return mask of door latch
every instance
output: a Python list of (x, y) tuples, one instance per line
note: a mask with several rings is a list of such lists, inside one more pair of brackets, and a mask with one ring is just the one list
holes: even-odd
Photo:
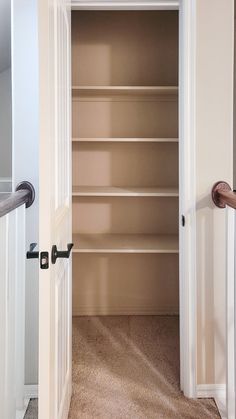
[(31, 243), (30, 246), (29, 251), (27, 251), (26, 256), (27, 259), (30, 259), (39, 258), (39, 253), (38, 251), (34, 251), (34, 250), (37, 245), (37, 243)]
[(37, 245), (37, 243), (31, 243), (30, 246), (29, 251), (27, 251), (26, 256), (27, 259), (40, 259), (40, 268), (43, 269), (48, 269), (49, 267), (49, 253), (44, 251), (43, 251), (39, 253), (39, 251), (34, 251), (34, 250)]
[(48, 269), (49, 267), (49, 253), (44, 251), (40, 252), (40, 268), (43, 269)]
[(183, 214), (181, 217), (181, 223), (184, 228), (185, 225), (185, 217)]
[(52, 247), (51, 258), (52, 264), (55, 264), (58, 257), (59, 258), (69, 258), (70, 256), (71, 251), (74, 244), (72, 243), (68, 243), (67, 246), (67, 250), (65, 251), (60, 251), (58, 250), (56, 245), (53, 245)]

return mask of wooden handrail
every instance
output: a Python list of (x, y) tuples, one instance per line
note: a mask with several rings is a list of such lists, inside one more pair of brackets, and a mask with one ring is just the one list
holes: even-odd
[(35, 197), (35, 191), (33, 185), (29, 182), (26, 181), (19, 183), (16, 188), (15, 192), (9, 193), (4, 193), (0, 194), (0, 217), (2, 217), (20, 206), (25, 204), (26, 208), (30, 207), (34, 201)]
[(236, 194), (231, 188), (229, 184), (223, 181), (218, 181), (213, 185), (212, 192), (212, 199), (215, 205), (220, 208), (226, 208), (224, 207), (229, 206), (236, 210)]

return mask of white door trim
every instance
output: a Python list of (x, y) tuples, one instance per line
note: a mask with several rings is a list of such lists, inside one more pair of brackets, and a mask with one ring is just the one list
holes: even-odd
[[(72, 10), (179, 10), (179, 31), (180, 37), (179, 46), (180, 50), (179, 69), (179, 84), (180, 88), (179, 95), (179, 156), (180, 170), (179, 174), (180, 200), (179, 210), (180, 216), (180, 299), (180, 351), (181, 389), (187, 397), (197, 397), (196, 368), (196, 266), (196, 184), (195, 163), (196, 159), (195, 110), (195, 87), (196, 83), (195, 66), (196, 47), (195, 43), (196, 19), (196, 0), (165, 1), (151, 0), (146, 1), (104, 0), (71, 0)], [(185, 227), (181, 226), (181, 215), (185, 216)]]
[(148, 1), (142, 0), (110, 0), (71, 0), (71, 5), (73, 10), (179, 10), (179, 5), (181, 0), (146, 0)]
[(179, 174), (180, 198), (179, 213), (185, 217), (185, 227), (180, 226), (180, 259), (180, 354), (181, 388), (185, 396), (194, 398), (197, 397), (197, 381), (196, 374), (197, 356), (196, 352), (197, 342), (197, 326), (196, 324), (197, 314), (196, 269), (196, 125), (195, 121), (196, 85), (196, 73), (195, 69), (196, 57), (196, 0), (182, 0), (179, 11), (180, 11), (179, 24), (180, 42), (179, 47), (180, 51), (179, 68), (179, 107), (180, 111), (179, 126), (180, 139), (179, 144)]

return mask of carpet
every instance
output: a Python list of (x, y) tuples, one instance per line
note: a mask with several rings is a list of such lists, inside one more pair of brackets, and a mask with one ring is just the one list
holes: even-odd
[(102, 317), (76, 317), (73, 321), (73, 393), (70, 410), (69, 419), (176, 419), (206, 419), (220, 418), (215, 402), (211, 399), (190, 400), (185, 398), (179, 388), (179, 320), (177, 316), (106, 316)]

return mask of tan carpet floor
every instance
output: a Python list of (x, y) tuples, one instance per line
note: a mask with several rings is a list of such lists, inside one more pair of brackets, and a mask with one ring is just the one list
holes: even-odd
[[(116, 316), (114, 317), (78, 317), (73, 319), (73, 391), (69, 419), (181, 419), (209, 419), (220, 418), (214, 400), (209, 399), (187, 400), (179, 390), (179, 342), (178, 317), (172, 316)], [(37, 419), (37, 399), (30, 402), (25, 419)]]
[(78, 317), (73, 319), (73, 393), (70, 411), (69, 419), (181, 419), (211, 419), (220, 417), (214, 400), (209, 399), (189, 400), (184, 397), (179, 389), (179, 341), (178, 316), (119, 316), (105, 317)]

